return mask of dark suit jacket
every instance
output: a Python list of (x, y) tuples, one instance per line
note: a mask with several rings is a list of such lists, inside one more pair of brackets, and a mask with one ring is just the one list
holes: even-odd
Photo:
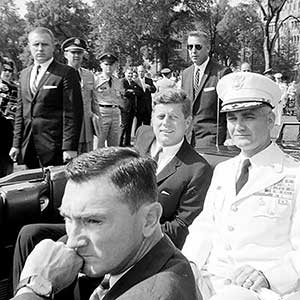
[[(162, 216), (160, 221), (164, 232), (168, 235), (176, 246), (181, 249), (188, 234), (188, 226), (191, 225), (196, 216), (202, 211), (204, 201), (212, 176), (212, 170), (206, 160), (202, 157), (184, 140), (183, 144), (175, 156), (161, 172), (157, 176), (157, 180), (159, 195), (158, 199), (163, 208)], [(142, 126), (137, 130), (136, 139), (136, 147), (142, 155), (148, 153), (155, 137), (151, 126)]]
[(20, 86), (19, 97), (15, 121), (15, 126), (13, 146), (21, 149), (23, 158), (32, 135), (35, 147), (40, 160), (43, 165), (47, 165), (52, 161), (53, 157), (62, 156), (62, 151), (67, 150), (72, 150), (77, 151), (79, 138), (81, 129), (83, 109), (80, 85), (75, 70), (69, 66), (58, 63), (54, 60), (50, 65), (38, 85), (36, 94), (32, 95), (30, 88), (30, 74), (33, 66), (30, 66), (22, 71), (20, 75)]
[(156, 88), (152, 80), (152, 79), (145, 77), (145, 84), (147, 84), (150, 86), (150, 90), (148, 89), (147, 88), (144, 92), (143, 90), (141, 86), (140, 85), (142, 93), (141, 94), (138, 98), (137, 101), (137, 113), (141, 115), (147, 114), (149, 115), (150, 114), (151, 116), (152, 106), (152, 98), (151, 94), (156, 92)]
[[(120, 278), (104, 297), (103, 300), (154, 300), (197, 300), (195, 281), (189, 263), (179, 250), (177, 250), (167, 237), (163, 237), (148, 253), (127, 272)], [(43, 298), (31, 293), (25, 293), (13, 298), (15, 300), (40, 300)]]
[[(231, 72), (231, 68), (225, 68), (210, 59), (200, 83), (201, 87), (198, 94), (194, 95), (193, 87), (194, 79), (194, 65), (191, 66), (184, 70), (182, 76), (182, 88), (187, 94), (190, 99), (193, 99), (192, 107), (193, 117), (193, 133), (194, 139), (192, 144), (196, 147), (211, 145), (215, 145), (216, 141), (217, 125), (217, 119), (218, 109), (217, 105), (218, 101), (218, 97), (216, 91), (216, 86), (218, 81), (222, 76)], [(227, 127), (225, 114), (220, 114), (219, 127), (219, 138), (218, 143), (223, 144), (226, 138)]]
[[(124, 106), (122, 109), (126, 112), (136, 111), (137, 102), (137, 98), (142, 96), (144, 94), (143, 91), (139, 85), (133, 80), (132, 80), (130, 85), (129, 81), (125, 78), (123, 78), (122, 77), (121, 82), (125, 91), (124, 96)], [(133, 90), (134, 91), (129, 91), (129, 90)]]

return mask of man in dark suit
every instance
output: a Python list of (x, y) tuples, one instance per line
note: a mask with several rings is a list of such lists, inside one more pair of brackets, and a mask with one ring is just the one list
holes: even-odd
[(137, 117), (136, 129), (143, 124), (144, 125), (150, 125), (151, 121), (152, 102), (152, 98), (151, 94), (156, 92), (156, 88), (152, 80), (152, 79), (149, 78), (145, 76), (145, 71), (144, 67), (141, 65), (137, 67), (138, 79), (137, 77), (136, 81), (142, 90), (142, 92), (143, 92), (141, 96), (137, 98), (137, 106), (136, 119)]
[(81, 128), (83, 111), (80, 85), (75, 71), (72, 67), (61, 64), (55, 61), (53, 57), (54, 49), (54, 38), (53, 34), (49, 29), (42, 27), (38, 27), (29, 33), (28, 38), (30, 50), (34, 61), (34, 65), (30, 66), (22, 71), (20, 77), (20, 91), (15, 120), (15, 124), (13, 146), (10, 152), (11, 159), (15, 160), (21, 152), (23, 161), (29, 168), (37, 168), (42, 166), (59, 165), (70, 160), (77, 155), (78, 143)]
[(210, 49), (210, 42), (206, 33), (202, 32), (191, 32), (188, 37), (187, 46), (190, 58), (193, 63), (193, 65), (184, 70), (182, 76), (182, 88), (187, 94), (189, 98), (193, 99), (192, 109), (193, 117), (192, 136), (190, 137), (192, 145), (196, 147), (215, 145), (218, 139), (218, 144), (223, 144), (226, 138), (227, 129), (226, 124), (226, 119), (223, 114), (219, 114), (220, 108), (219, 100), (216, 91), (216, 85), (219, 79), (224, 75), (231, 72), (230, 68), (225, 68), (217, 63), (209, 57)]
[(143, 91), (133, 79), (133, 70), (129, 67), (125, 72), (125, 78), (122, 78), (121, 81), (125, 92), (123, 97), (124, 103), (124, 107), (121, 108), (121, 127), (120, 146), (131, 146), (131, 134), (134, 116), (136, 111), (137, 102), (137, 98), (143, 96)]
[[(102, 300), (124, 299), (139, 300), (143, 299), (178, 300), (194, 300), (203, 298), (197, 298), (195, 282), (189, 263), (181, 253), (162, 232), (159, 222), (162, 210), (161, 205), (157, 202), (156, 165), (153, 160), (129, 148), (117, 148), (110, 147), (98, 149), (82, 155), (72, 160), (66, 171), (68, 179), (60, 210), (65, 219), (68, 239), (66, 244), (47, 239), (38, 244), (29, 256), (22, 272), (16, 295), (15, 300), (35, 299), (39, 300), (55, 296), (69, 286), (78, 277), (79, 272), (93, 278), (106, 276), (107, 282), (105, 291), (104, 284), (97, 287), (89, 298), (91, 300)], [(63, 299), (73, 299), (70, 294)]]
[[(137, 130), (136, 141), (136, 148), (143, 154), (148, 154), (155, 158), (158, 164), (157, 175), (157, 182), (159, 191), (159, 195), (158, 199), (162, 206), (163, 210), (162, 216), (160, 220), (163, 230), (171, 239), (176, 246), (181, 249), (188, 234), (188, 226), (191, 225), (195, 217), (201, 212), (206, 194), (212, 175), (212, 170), (207, 161), (196, 152), (186, 140), (184, 136), (186, 131), (189, 127), (192, 120), (191, 115), (191, 102), (184, 92), (172, 89), (166, 89), (156, 95), (153, 101), (152, 126), (142, 126)], [(159, 152), (159, 158), (156, 156)]]

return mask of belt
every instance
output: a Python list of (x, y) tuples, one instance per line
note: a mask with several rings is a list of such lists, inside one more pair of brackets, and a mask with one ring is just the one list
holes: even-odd
[(113, 105), (99, 104), (100, 107), (113, 108), (119, 108), (119, 106), (117, 105)]

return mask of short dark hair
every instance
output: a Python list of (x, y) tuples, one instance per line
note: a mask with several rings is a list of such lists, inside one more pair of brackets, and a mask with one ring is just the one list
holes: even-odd
[(141, 156), (137, 150), (131, 148), (119, 147), (108, 147), (97, 149), (88, 153), (85, 153), (72, 160), (66, 167), (66, 175), (68, 180), (71, 180), (77, 183), (82, 183), (103, 176), (108, 176), (111, 181), (114, 185), (123, 194), (122, 201), (128, 205), (132, 212), (136, 212), (143, 204), (148, 203), (156, 202), (158, 198), (158, 195), (156, 179), (156, 163), (149, 157), (145, 156)]
[(30, 35), (34, 33), (41, 34), (48, 34), (50, 37), (53, 44), (54, 44), (55, 40), (53, 32), (49, 29), (45, 27), (37, 27), (35, 28), (31, 31), (30, 31), (28, 35), (28, 39), (29, 39)]
[(181, 104), (182, 106), (182, 111), (184, 115), (185, 119), (191, 115), (192, 106), (191, 101), (183, 90), (170, 88), (169, 89), (165, 89), (155, 95), (153, 100), (152, 103), (153, 109), (156, 105), (161, 104)]

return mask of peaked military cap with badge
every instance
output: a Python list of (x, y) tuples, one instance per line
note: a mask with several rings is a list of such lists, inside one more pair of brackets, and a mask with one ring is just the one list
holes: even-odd
[(111, 64), (116, 63), (114, 62), (118, 61), (118, 58), (113, 53), (109, 52), (105, 52), (101, 54), (99, 58), (100, 61), (103, 62), (101, 61), (106, 61)]
[(260, 74), (249, 72), (234, 72), (236, 73), (231, 73), (222, 77), (219, 81), (216, 88), (218, 95), (222, 102), (221, 112), (236, 111), (247, 109), (255, 108), (263, 105), (267, 105), (273, 108), (277, 105), (280, 99), (281, 95), (280, 89), (276, 83), (267, 77)]
[(87, 43), (84, 39), (75, 37), (72, 37), (67, 39), (62, 43), (61, 48), (64, 51), (77, 50), (82, 51), (86, 51), (87, 49)]

